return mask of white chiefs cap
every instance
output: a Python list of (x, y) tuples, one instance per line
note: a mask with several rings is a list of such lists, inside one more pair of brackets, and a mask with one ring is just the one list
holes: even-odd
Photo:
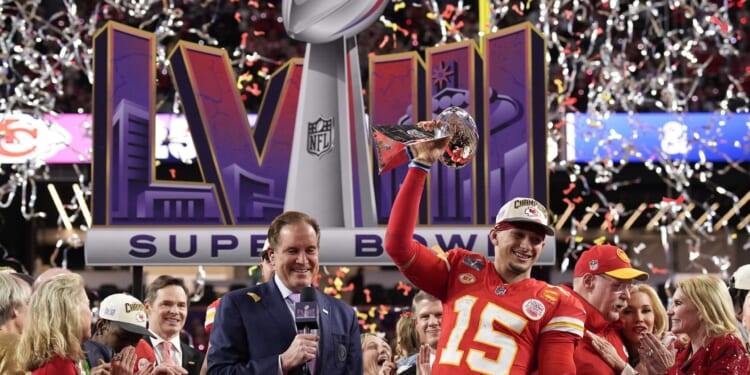
[(748, 264), (740, 267), (736, 270), (732, 276), (733, 282), (733, 287), (736, 289), (750, 290), (750, 264)]
[(99, 312), (99, 318), (115, 322), (118, 326), (127, 331), (143, 335), (148, 335), (155, 337), (147, 330), (147, 317), (144, 304), (136, 298), (130, 295), (123, 293), (117, 293), (107, 297), (100, 303)]
[(554, 229), (548, 225), (548, 217), (547, 210), (544, 205), (532, 198), (514, 198), (502, 206), (496, 216), (496, 224), (504, 222), (511, 223), (527, 222), (540, 225), (544, 230), (547, 235), (554, 235)]

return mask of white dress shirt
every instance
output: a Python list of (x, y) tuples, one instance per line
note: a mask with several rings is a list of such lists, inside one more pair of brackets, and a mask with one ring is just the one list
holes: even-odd
[(175, 336), (168, 340), (165, 340), (151, 331), (151, 332), (157, 338), (150, 337), (151, 342), (154, 349), (154, 352), (157, 360), (157, 364), (160, 364), (164, 362), (162, 355), (161, 345), (160, 344), (164, 341), (169, 341), (172, 345), (171, 353), (173, 362), (179, 366), (183, 365), (182, 364), (182, 357), (180, 337), (179, 334)]

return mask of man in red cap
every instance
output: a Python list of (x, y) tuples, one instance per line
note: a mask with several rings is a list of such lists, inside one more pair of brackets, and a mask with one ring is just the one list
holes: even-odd
[[(595, 334), (605, 339), (612, 344), (626, 365), (629, 357), (621, 337), (619, 320), (621, 310), (626, 306), (630, 296), (629, 290), (633, 280), (646, 281), (649, 275), (632, 267), (631, 263), (625, 251), (615, 246), (609, 245), (596, 245), (582, 253), (576, 264), (574, 272), (573, 290), (584, 306), (587, 315), (585, 326), (587, 333)], [(587, 336), (576, 348), (574, 358), (578, 375), (593, 374), (599, 375), (614, 374), (620, 374), (624, 369), (613, 369), (607, 364), (593, 347), (590, 337)]]
[(531, 278), (531, 270), (541, 253), (547, 236), (555, 233), (548, 223), (547, 211), (543, 204), (531, 198), (515, 198), (505, 203), (496, 215), (495, 224), (488, 232), (495, 256), (494, 261), (467, 249), (454, 248), (439, 256), (413, 238), (421, 199), (430, 167), (444, 151), (445, 144), (422, 142), (410, 147), (411, 162), (405, 179), (394, 202), (385, 236), (385, 250), (404, 275), (418, 287), (441, 301), (443, 305), (440, 334), (432, 370), (432, 375), (494, 374), (525, 375), (533, 373), (541, 375), (556, 375), (575, 374), (576, 370), (572, 355), (576, 344), (583, 335), (584, 310), (572, 293)]

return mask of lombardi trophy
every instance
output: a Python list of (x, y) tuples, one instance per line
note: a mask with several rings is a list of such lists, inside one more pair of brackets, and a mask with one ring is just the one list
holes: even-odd
[(294, 39), (307, 42), (292, 148), (289, 175), (284, 209), (304, 211), (314, 215), (323, 227), (368, 227), (377, 225), (369, 146), (369, 133), (366, 129), (359, 61), (355, 35), (372, 24), (382, 13), (388, 0), (333, 0), (329, 1), (297, 0), (283, 0), (282, 5), (282, 16), (287, 33)]

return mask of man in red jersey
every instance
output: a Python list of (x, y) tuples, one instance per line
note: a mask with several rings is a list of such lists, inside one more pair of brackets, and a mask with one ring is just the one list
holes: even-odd
[(633, 268), (627, 255), (622, 249), (611, 245), (596, 245), (581, 254), (575, 266), (573, 285), (574, 294), (581, 300), (587, 314), (585, 327), (589, 334), (595, 334), (607, 340), (615, 349), (622, 360), (615, 370), (609, 366), (593, 347), (590, 337), (586, 337), (576, 349), (574, 357), (578, 374), (602, 375), (613, 374), (622, 374), (628, 366), (628, 356), (621, 335), (620, 312), (625, 308), (630, 297), (629, 292), (633, 279), (644, 281), (648, 279), (648, 274)]
[(517, 375), (535, 372), (541, 375), (556, 375), (575, 374), (573, 355), (576, 344), (583, 334), (584, 311), (580, 303), (569, 293), (560, 288), (531, 278), (530, 273), (544, 246), (545, 235), (554, 233), (547, 223), (547, 211), (543, 205), (531, 198), (516, 198), (505, 204), (497, 214), (496, 223), (489, 233), (496, 255), (493, 263), (483, 256), (464, 249), (452, 249), (443, 257), (438, 257), (429, 249), (413, 239), (422, 192), (429, 168), (440, 157), (447, 143), (443, 142), (424, 142), (409, 146), (410, 168), (394, 203), (386, 231), (385, 249), (404, 275), (418, 287), (441, 300), (443, 307), (442, 327), (432, 374), (504, 374)]

